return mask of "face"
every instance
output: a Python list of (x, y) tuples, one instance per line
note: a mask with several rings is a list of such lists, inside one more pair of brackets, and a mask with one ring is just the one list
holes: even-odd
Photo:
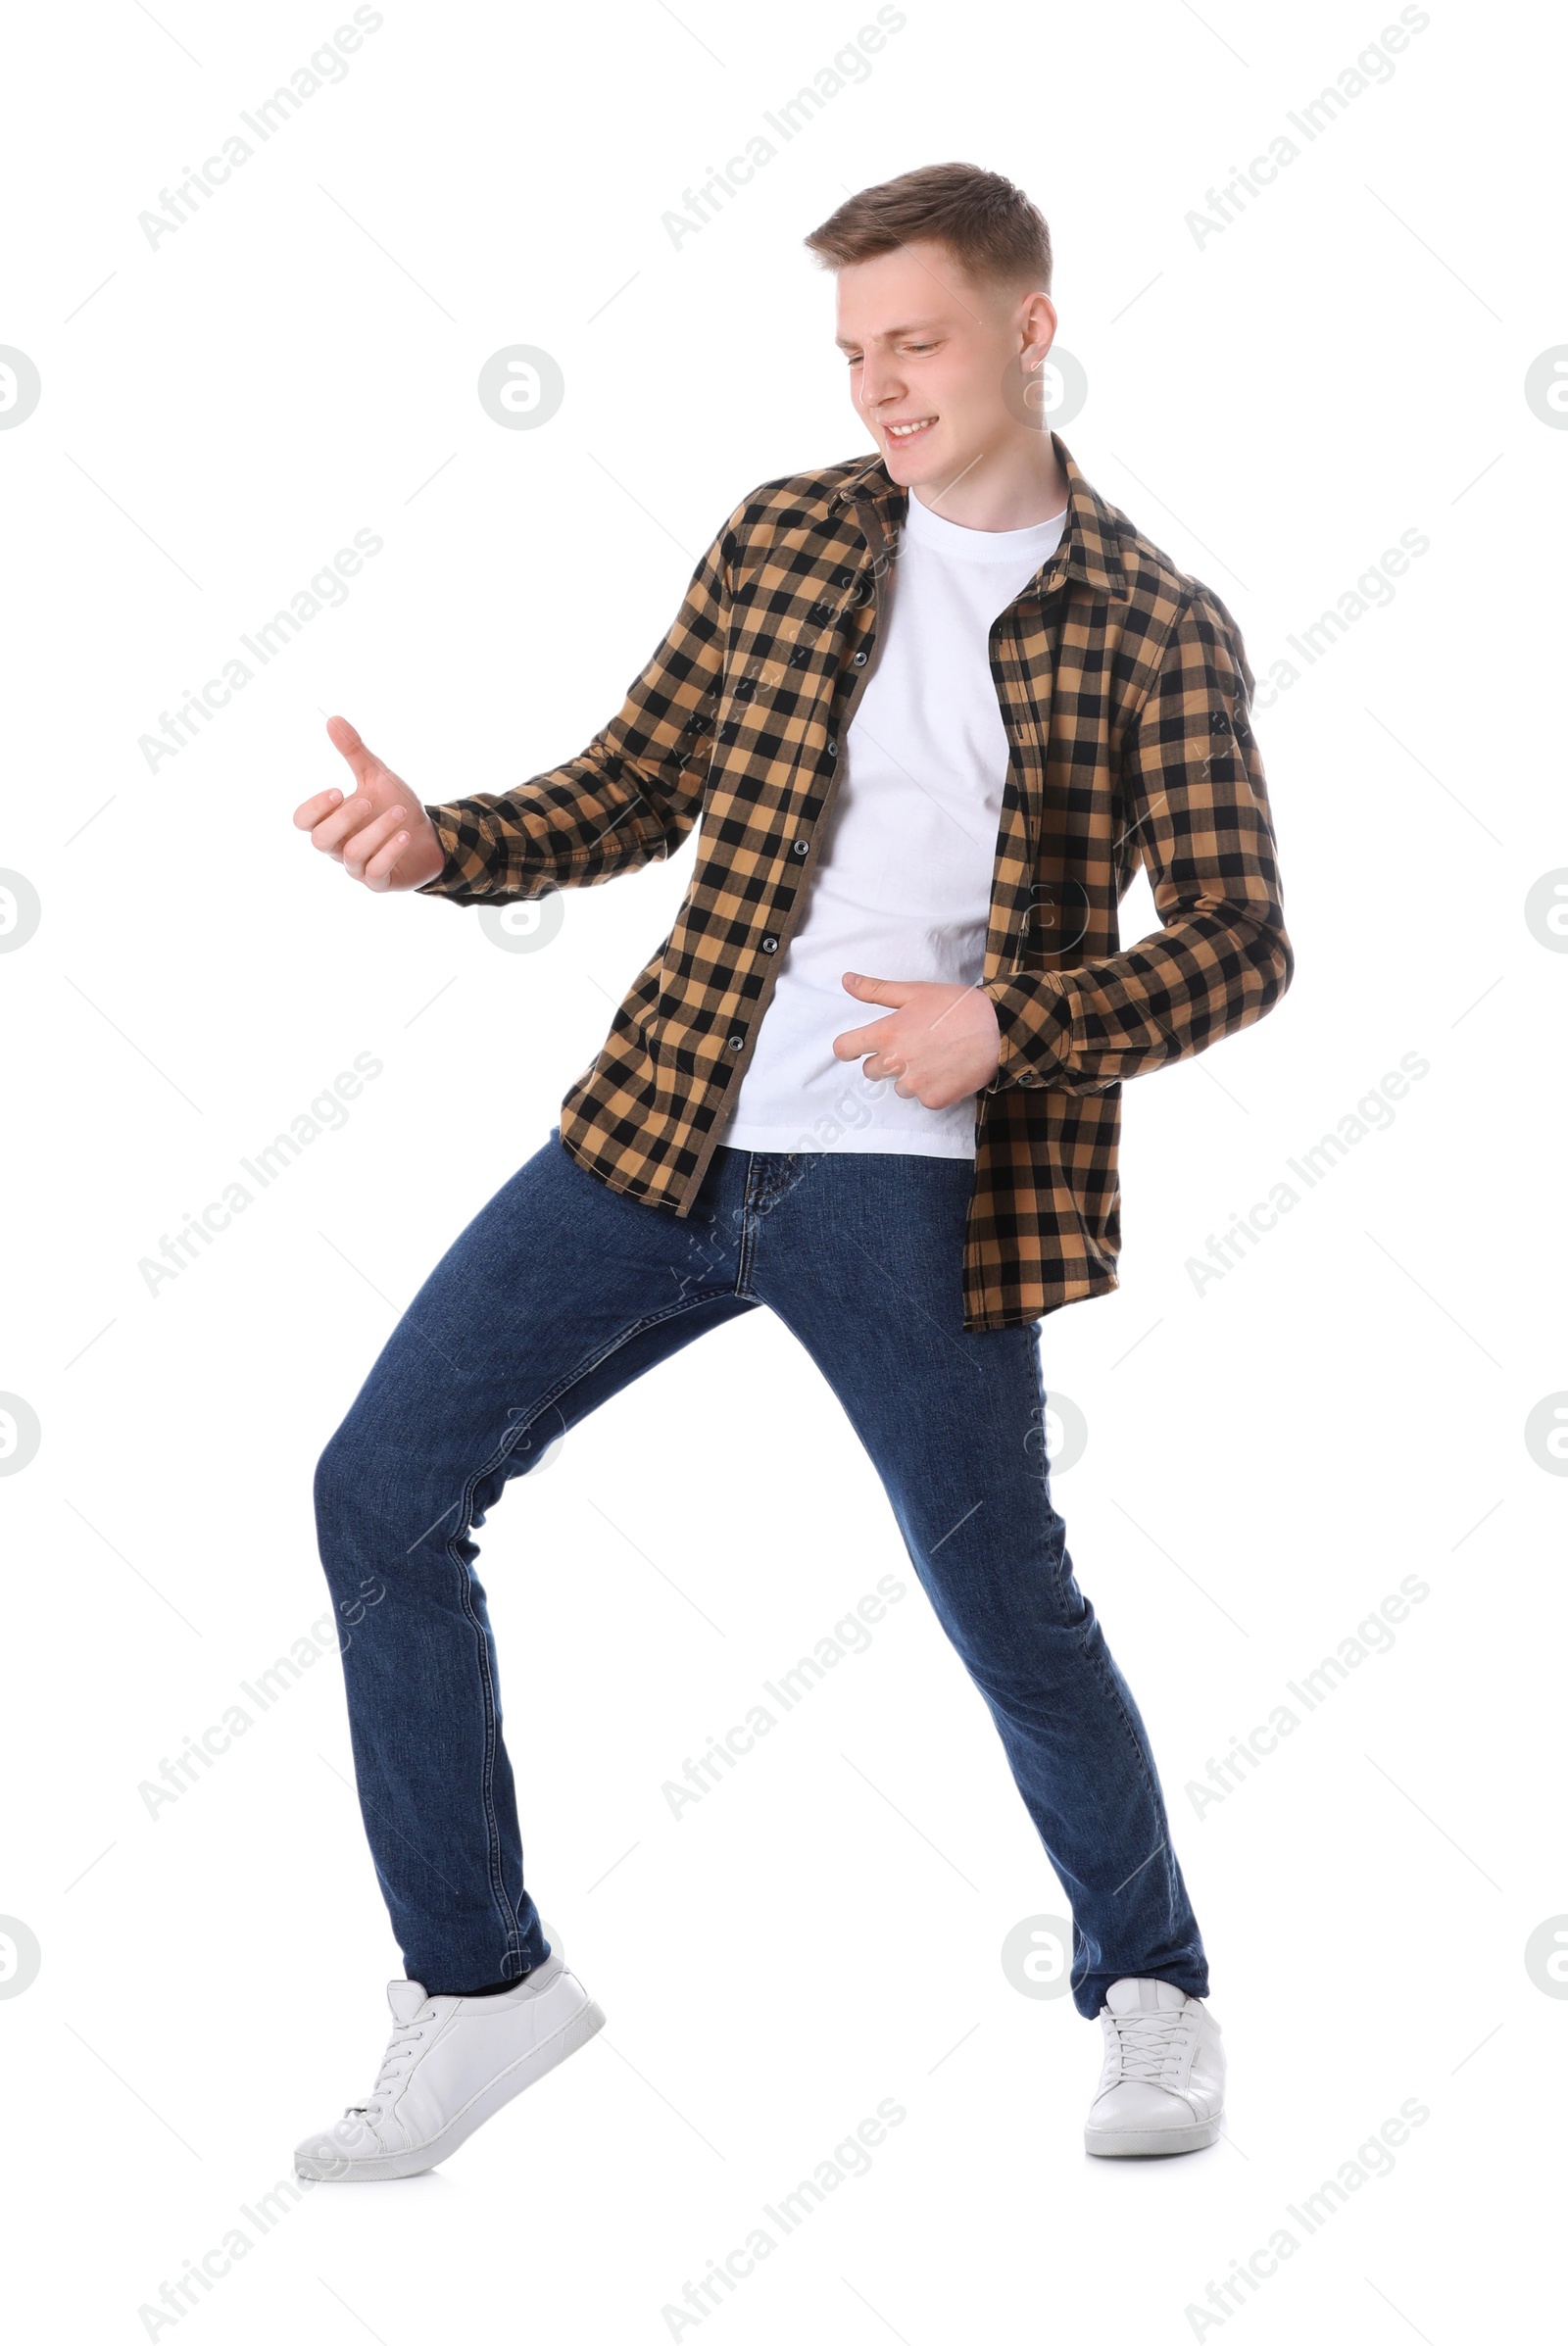
[(1056, 329), (1056, 315), (1048, 295), (974, 284), (943, 244), (920, 240), (837, 271), (837, 340), (847, 362), (854, 403), (876, 440), (891, 477), (902, 486), (949, 484), (980, 459), (1018, 441), (1035, 441), (1044, 424), (1024, 421), (1028, 367), (1040, 366)]

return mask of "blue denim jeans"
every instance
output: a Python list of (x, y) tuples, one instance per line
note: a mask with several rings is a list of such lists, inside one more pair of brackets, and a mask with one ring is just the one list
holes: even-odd
[[(514, 1780), (504, 1737), (497, 1659), (471, 1536), (512, 1479), (610, 1395), (714, 1326), (765, 1304), (804, 1345), (841, 1402), (884, 1486), (917, 1578), (994, 1719), (1018, 1789), (1073, 1911), (1072, 1991), (1079, 2012), (1092, 2016), (1118, 1976), (1152, 1976), (1206, 1995), (1205, 1956), (1171, 1842), (1159, 1784), (1139, 1712), (1077, 1583), (1049, 1488), (1038, 1323), (971, 1334), (961, 1328), (960, 1263), (973, 1165), (954, 1158), (826, 1151), (789, 1155), (716, 1149), (689, 1218), (612, 1193), (567, 1154), (557, 1130), (460, 1235), (409, 1306), (318, 1464), (316, 1492), (320, 1554), (340, 1618), (355, 1626), (342, 1654), (359, 1794), (371, 1852), (408, 1973), (431, 1992), (464, 1993), (525, 1974), (550, 1951), (524, 1874)], [(791, 1437), (759, 1395), (754, 1437), (760, 1473), (790, 1474)], [(692, 1508), (703, 1505), (702, 1443), (672, 1435), (665, 1466), (687, 1478)]]

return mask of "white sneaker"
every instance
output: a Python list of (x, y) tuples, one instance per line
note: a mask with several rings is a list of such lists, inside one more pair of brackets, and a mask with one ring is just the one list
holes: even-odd
[(295, 2154), (295, 2172), (302, 2179), (338, 2181), (404, 2177), (434, 2168), (510, 2100), (566, 2058), (605, 2025), (605, 2015), (564, 1963), (560, 1938), (545, 1925), (551, 1954), (511, 1990), (488, 1996), (427, 1995), (421, 1983), (404, 1979), (389, 1982), (388, 1999), (395, 2025), (369, 2104), (346, 2109), (342, 2121), (300, 2143)]
[(1085, 2129), (1085, 2150), (1100, 2156), (1159, 2156), (1210, 2146), (1219, 2135), (1224, 2101), (1225, 2058), (1220, 2028), (1202, 2001), (1162, 1980), (1127, 1977), (1111, 1984), (1100, 2016), (1106, 2046), (1102, 2072)]

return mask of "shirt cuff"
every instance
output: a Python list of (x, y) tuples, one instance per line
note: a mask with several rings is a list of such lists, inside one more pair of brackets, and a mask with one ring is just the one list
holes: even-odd
[(993, 981), (982, 988), (994, 1004), (999, 1028), (999, 1065), (996, 1077), (986, 1089), (994, 1093), (1010, 1087), (1048, 1087), (1064, 1066), (1071, 1050), (1072, 1008), (1058, 979), (1043, 974), (1017, 979)]
[(430, 818), (443, 853), (443, 868), (437, 875), (414, 892), (435, 896), (462, 895), (472, 899), (471, 885), (465, 877), (459, 859), (459, 832), (457, 807), (438, 805), (426, 805), (423, 809)]

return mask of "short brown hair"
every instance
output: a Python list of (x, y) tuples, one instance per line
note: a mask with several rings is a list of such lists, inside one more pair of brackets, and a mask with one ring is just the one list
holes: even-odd
[(879, 257), (916, 239), (942, 240), (973, 280), (1051, 291), (1053, 259), (1050, 229), (1040, 210), (1005, 177), (967, 164), (953, 163), (917, 169), (854, 195), (804, 240), (823, 266), (833, 269)]

